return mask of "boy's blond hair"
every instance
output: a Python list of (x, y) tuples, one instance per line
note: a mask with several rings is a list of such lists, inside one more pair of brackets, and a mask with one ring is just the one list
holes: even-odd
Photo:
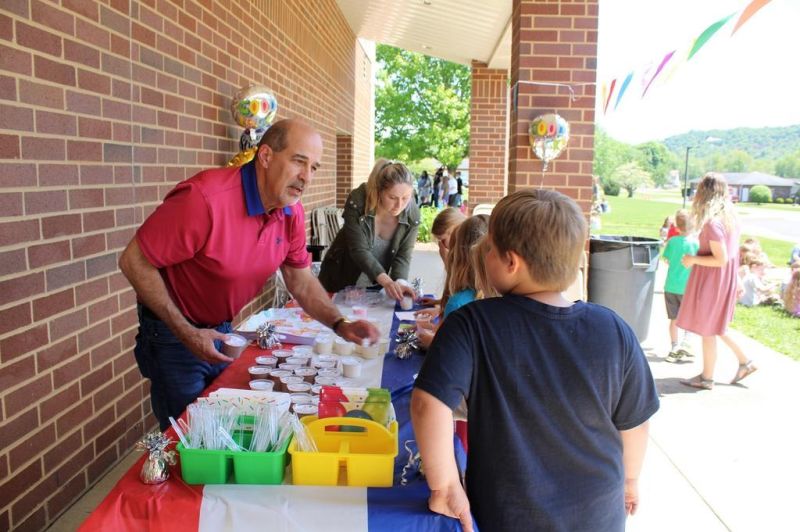
[(578, 272), (578, 266), (584, 250), (587, 233), (586, 219), (577, 204), (570, 198), (556, 191), (544, 190), (522, 190), (504, 197), (493, 210), (489, 224), (489, 233), (498, 252), (503, 255), (513, 251), (526, 263), (530, 276), (538, 283), (554, 291), (563, 291), (573, 282)]
[(688, 210), (684, 209), (679, 209), (675, 214), (675, 223), (676, 227), (680, 230), (682, 234), (686, 234), (691, 228), (691, 218)]
[(488, 251), (488, 241), (484, 235), (476, 244), (472, 246), (471, 255), (472, 265), (475, 276), (475, 281), (476, 299), (488, 298), (498, 296), (497, 292), (491, 284), (485, 266), (485, 257)]
[(475, 272), (472, 259), (472, 247), (487, 233), (489, 225), (489, 215), (481, 214), (468, 218), (457, 227), (450, 236), (450, 244), (446, 266), (447, 274), (445, 285), (447, 289), (442, 299), (442, 309), (446, 306), (449, 296), (459, 291), (470, 288), (477, 291), (475, 280)]

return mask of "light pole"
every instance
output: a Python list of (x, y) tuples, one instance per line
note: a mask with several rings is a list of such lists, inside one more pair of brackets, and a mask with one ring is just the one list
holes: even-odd
[[(683, 208), (685, 208), (687, 200), (689, 194), (688, 179), (688, 167), (689, 153), (691, 149), (699, 147), (699, 143), (695, 145), (689, 146), (686, 147), (685, 158), (684, 176), (683, 197)], [(715, 137), (709, 136), (704, 139), (704, 142), (709, 143), (719, 143), (722, 139)]]
[(688, 187), (688, 166), (689, 154), (690, 150), (696, 146), (686, 146), (685, 159), (684, 178), (683, 195), (683, 208), (687, 207), (686, 206), (687, 198), (689, 194)]

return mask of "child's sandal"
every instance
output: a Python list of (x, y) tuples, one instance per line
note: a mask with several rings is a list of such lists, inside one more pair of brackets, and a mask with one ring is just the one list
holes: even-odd
[(758, 369), (755, 365), (752, 360), (751, 360), (744, 364), (740, 364), (735, 377), (731, 382), (731, 384), (735, 384), (739, 382), (756, 371)]
[(684, 385), (700, 389), (708, 390), (712, 390), (714, 385), (713, 379), (704, 379), (702, 374), (694, 377), (690, 379), (683, 379), (679, 382)]

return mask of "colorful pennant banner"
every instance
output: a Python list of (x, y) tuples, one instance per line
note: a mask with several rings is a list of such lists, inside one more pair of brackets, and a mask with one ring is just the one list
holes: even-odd
[[(726, 25), (739, 14), (730, 36), (735, 34), (738, 29), (752, 18), (754, 14), (768, 4), (772, 0), (751, 0), (743, 10), (731, 14), (718, 20), (707, 27), (699, 36), (694, 39), (688, 48), (675, 49), (663, 55), (654, 71), (653, 70), (654, 62), (639, 70), (639, 78), (643, 89), (641, 97), (644, 98), (650, 88), (662, 72), (667, 72), (661, 79), (665, 82), (670, 79), (681, 65), (690, 60)], [(614, 79), (610, 83), (602, 82), (603, 114), (607, 114), (609, 105), (613, 97), (618, 77)], [(619, 88), (612, 111), (616, 110), (637, 70), (632, 70), (625, 77)]]

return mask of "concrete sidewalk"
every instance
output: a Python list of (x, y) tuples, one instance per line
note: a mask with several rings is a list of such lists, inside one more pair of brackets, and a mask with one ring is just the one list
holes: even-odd
[[(731, 531), (776, 532), (800, 530), (800, 505), (797, 482), (800, 477), (800, 427), (797, 410), (800, 400), (800, 364), (733, 330), (735, 338), (756, 363), (760, 370), (737, 385), (728, 385), (738, 367), (734, 355), (720, 342), (714, 391), (699, 390), (681, 385), (679, 379), (694, 376), (702, 371), (702, 357), (698, 340), (694, 350), (696, 357), (685, 364), (671, 364), (664, 361), (670, 346), (662, 289), (666, 269), (662, 264), (658, 271), (648, 336), (643, 343), (661, 398), (661, 410), (651, 419), (651, 436), (640, 484), (641, 505), (637, 514), (628, 519), (627, 530), (635, 532), (700, 532)], [(440, 289), (444, 275), (440, 259), (433, 248), (419, 245), (414, 257), (411, 275), (423, 278), (427, 292)]]

